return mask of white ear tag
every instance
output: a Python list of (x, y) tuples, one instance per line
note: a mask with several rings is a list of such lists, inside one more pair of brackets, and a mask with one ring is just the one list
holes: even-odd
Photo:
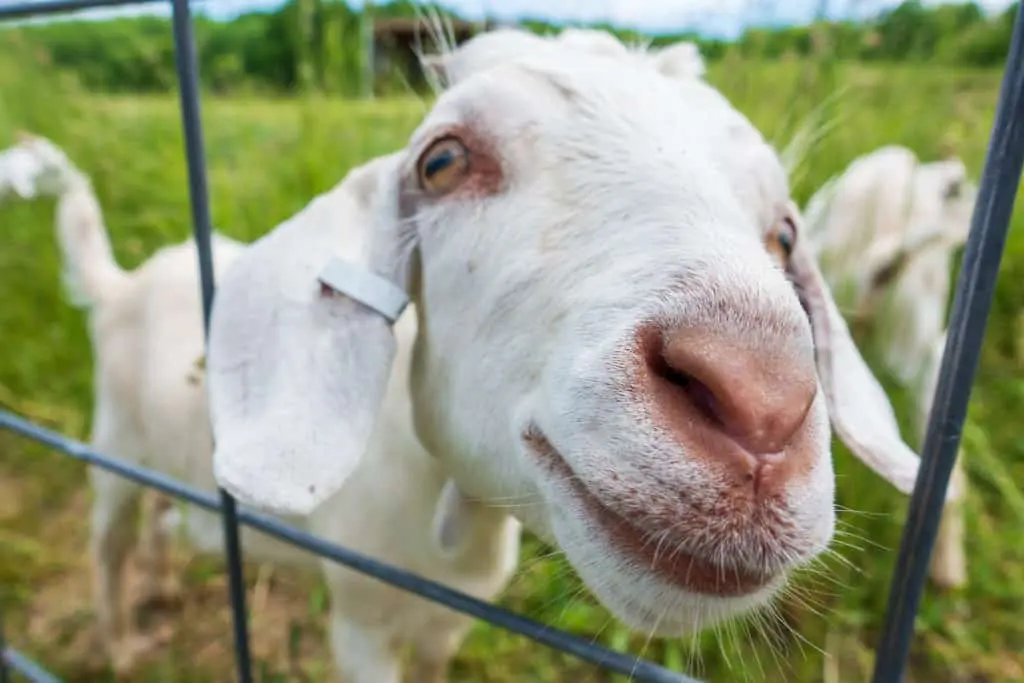
[(409, 299), (407, 293), (391, 282), (366, 269), (333, 256), (319, 275), (320, 282), (335, 291), (351, 298), (379, 313), (393, 325), (408, 305)]

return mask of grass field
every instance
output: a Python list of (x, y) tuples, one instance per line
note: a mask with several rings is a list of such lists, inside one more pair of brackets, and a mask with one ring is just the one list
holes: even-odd
[[(784, 625), (738, 626), (685, 642), (651, 642), (626, 635), (585, 592), (564, 562), (530, 539), (518, 575), (502, 603), (555, 625), (712, 680), (859, 682), (868, 679), (907, 502), (837, 447), (839, 503), (844, 531), (823, 571), (798, 579), (799, 591), (780, 604)], [(1018, 421), (1024, 408), (1024, 329), (1018, 324), (1024, 307), (1024, 205), (1018, 207), (964, 439), (965, 465), (973, 486), (967, 506), (970, 584), (961, 594), (927, 593), (917, 624), (911, 680), (922, 683), (1024, 681), (1024, 439)], [(926, 68), (735, 62), (714, 65), (709, 76), (769, 137), (784, 144), (818, 105), (834, 94), (823, 114), (831, 132), (811, 149), (793, 181), (799, 201), (855, 157), (885, 143), (904, 143), (926, 159), (955, 151), (977, 176), (984, 156), (1001, 74)], [(0, 43), (0, 145), (19, 127), (51, 136), (94, 179), (120, 263), (134, 267), (161, 245), (185, 238), (190, 231), (185, 165), (176, 98), (100, 97), (83, 93)], [(252, 240), (339, 180), (349, 167), (401, 145), (424, 110), (416, 98), (370, 103), (317, 100), (207, 100), (203, 109), (214, 225), (229, 235)], [(88, 495), (82, 466), (10, 434), (0, 432), (0, 603), (9, 639), (69, 681), (112, 681), (95, 646), (85, 560)], [(0, 405), (79, 438), (86, 437), (90, 410), (90, 356), (82, 315), (63, 300), (52, 228), (53, 206), (50, 202), (0, 205), (0, 348)], [(324, 592), (314, 580), (252, 566), (249, 578), (255, 653), (261, 681), (324, 681), (329, 659), (323, 641)], [(182, 547), (176, 555), (186, 581), (187, 599), (181, 612), (154, 616), (174, 632), (169, 646), (146, 663), (135, 680), (157, 683), (230, 681), (230, 632), (223, 575), (216, 560), (193, 557)], [(452, 676), (454, 681), (608, 681), (611, 677), (515, 636), (479, 625), (461, 652)]]

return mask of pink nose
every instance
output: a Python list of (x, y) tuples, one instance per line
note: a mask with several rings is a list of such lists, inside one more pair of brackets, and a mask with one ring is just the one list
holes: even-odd
[(643, 383), (659, 419), (692, 456), (709, 460), (758, 488), (783, 486), (797, 472), (806, 470), (813, 463), (814, 449), (806, 443), (803, 427), (817, 391), (816, 370), (809, 353), (788, 353), (792, 340), (782, 337), (769, 349), (759, 340), (746, 341), (735, 335), (726, 336), (705, 328), (680, 329), (667, 332), (650, 328), (641, 332), (639, 339), (644, 358)]

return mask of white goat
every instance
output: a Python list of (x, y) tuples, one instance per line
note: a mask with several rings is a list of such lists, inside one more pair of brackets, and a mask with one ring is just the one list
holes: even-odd
[[(945, 342), (945, 314), (951, 290), (951, 259), (954, 251), (967, 240), (976, 191), (960, 159), (923, 163), (907, 148), (887, 145), (854, 160), (841, 175), (828, 181), (808, 202), (805, 217), (807, 244), (813, 249), (832, 288), (839, 291), (839, 301), (863, 322), (870, 321), (874, 339), (881, 343), (882, 359), (886, 366), (915, 397), (915, 425), (919, 440), (923, 438)], [(963, 522), (959, 502), (950, 501), (945, 511), (931, 566), (931, 575), (938, 585), (957, 588), (966, 582), (966, 559), (963, 547)], [(959, 491), (967, 485), (959, 461), (951, 478)]]
[[(154, 468), (209, 491), (214, 489), (211, 433), (202, 375), (194, 365), (204, 355), (196, 251), (193, 240), (161, 249), (135, 271), (125, 272), (113, 259), (99, 204), (86, 177), (47, 139), (25, 136), (0, 165), (0, 189), (9, 185), (25, 197), (48, 193), (58, 195), (57, 231), (68, 277), (89, 313), (89, 324), (95, 359), (95, 412), (91, 442), (96, 450)], [(363, 465), (330, 500), (306, 520), (291, 520), (323, 537), (485, 599), (494, 598), (514, 572), (518, 554), (520, 524), (504, 511), (464, 501), (420, 443), (412, 430), (407, 357), (393, 369), (380, 423)], [(388, 683), (399, 679), (399, 650), (413, 646), (412, 680), (425, 683), (443, 680), (447, 665), (472, 623), (470, 618), (247, 529), (243, 535), (243, 548), (248, 558), (300, 566), (322, 567), (332, 596), (332, 648), (342, 679), (356, 683)], [(104, 470), (93, 468), (92, 557), (96, 574), (96, 605), (102, 634), (118, 673), (129, 670), (140, 653), (155, 643), (136, 631), (122, 613), (122, 567), (133, 542), (132, 509), (141, 487)], [(142, 543), (144, 596), (160, 597), (175, 585), (165, 572), (166, 526), (149, 514), (145, 520)], [(193, 508), (183, 520), (188, 534), (199, 549), (216, 554), (222, 546), (219, 517)], [(243, 244), (215, 234), (213, 248), (216, 272), (221, 273), (246, 250)], [(350, 212), (351, 196), (336, 192), (330, 211)], [(397, 333), (411, 340), (416, 322), (409, 317), (398, 326)], [(364, 183), (369, 170), (353, 172), (351, 183)]]
[[(446, 87), (404, 149), (366, 164), (247, 249), (222, 276), (213, 314), (207, 367), (217, 480), (245, 502), (279, 513), (304, 514), (320, 507), (383, 453), (366, 449), (393, 416), (381, 407), (393, 362), (408, 373), (416, 435), (468, 497), (505, 506), (542, 538), (560, 547), (592, 591), (626, 624), (653, 634), (682, 634), (767, 603), (794, 569), (820, 554), (834, 533), (829, 419), (854, 453), (904, 493), (911, 491), (920, 461), (904, 443), (886, 395), (860, 356), (800, 233), (801, 219), (777, 156), (747, 119), (701, 79), (671, 80), (634, 62), (511, 31), (497, 31), (426, 61)], [(393, 330), (375, 301), (398, 287), (413, 300)]]

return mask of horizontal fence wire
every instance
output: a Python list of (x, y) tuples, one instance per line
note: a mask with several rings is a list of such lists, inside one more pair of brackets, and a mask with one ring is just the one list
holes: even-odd
[(990, 140), (955, 291), (947, 339), (921, 454), (922, 463), (912, 495), (888, 599), (887, 612), (877, 650), (873, 683), (897, 683), (903, 678), (913, 633), (951, 473), (955, 463), (970, 397), (980, 358), (982, 345), (1024, 163), (1024, 15), (1018, 7)]
[(59, 679), (51, 674), (35, 662), (17, 651), (9, 647), (4, 647), (1, 658), (4, 666), (0, 667), (0, 680), (4, 683), (15, 683), (15, 680), (8, 677), (7, 670), (11, 671), (33, 683), (62, 683)]
[[(238, 518), (241, 523), (284, 541), (447, 607), (527, 637), (546, 646), (565, 652), (604, 669), (629, 676), (635, 681), (650, 683), (700, 683), (696, 680), (671, 671), (654, 663), (615, 651), (541, 623), (344, 547), (333, 544), (319, 537), (241, 505), (238, 510)], [(85, 444), (43, 427), (8, 411), (0, 411), (0, 428), (18, 433), (89, 464), (95, 465), (131, 480), (214, 512), (221, 512), (221, 503), (217, 495), (196, 489), (164, 474), (93, 451)]]
[(153, 5), (160, 3), (168, 4), (170, 0), (48, 0), (43, 2), (3, 2), (0, 6), (0, 20), (6, 20), (68, 13), (90, 9), (111, 8), (126, 6)]

